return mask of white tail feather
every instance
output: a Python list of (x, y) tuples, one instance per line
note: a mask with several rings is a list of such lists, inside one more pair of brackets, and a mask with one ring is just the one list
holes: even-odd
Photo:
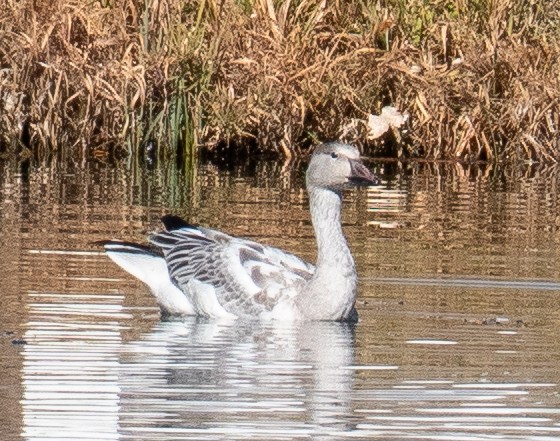
[(135, 246), (132, 244), (113, 242), (105, 243), (105, 249), (107, 254), (115, 263), (147, 285), (155, 296), (163, 314), (168, 315), (195, 315), (193, 306), (185, 294), (171, 281), (165, 260), (161, 257), (154, 254), (140, 246)]

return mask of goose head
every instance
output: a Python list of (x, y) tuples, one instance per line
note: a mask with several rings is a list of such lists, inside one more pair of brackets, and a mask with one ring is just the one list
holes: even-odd
[(351, 145), (333, 142), (322, 144), (316, 147), (311, 157), (306, 176), (306, 180), (308, 188), (323, 188), (338, 192), (346, 188), (357, 185), (379, 185), (379, 178), (375, 175), (362, 163), (358, 149)]

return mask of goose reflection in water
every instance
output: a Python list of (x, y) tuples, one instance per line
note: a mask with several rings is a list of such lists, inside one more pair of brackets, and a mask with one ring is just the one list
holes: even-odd
[(305, 327), (281, 323), (227, 323), (194, 318), (184, 321), (164, 321), (156, 324), (152, 330), (131, 342), (123, 343), (120, 331), (114, 322), (99, 323), (98, 332), (88, 332), (63, 321), (47, 333), (35, 334), (24, 350), (25, 364), (24, 372), (25, 392), (23, 401), (24, 423), (23, 435), (26, 440), (52, 439), (95, 440), (245, 439), (249, 437), (280, 439), (312, 436), (316, 439), (337, 439), (336, 433), (348, 429), (344, 415), (348, 414), (354, 371), (348, 368), (354, 360), (353, 328), (351, 324), (319, 322), (306, 323)]
[(318, 322), (307, 323), (305, 327), (279, 323), (269, 324), (243, 323), (231, 324), (193, 319), (187, 322), (163, 322), (141, 340), (128, 346), (120, 382), (123, 392), (121, 399), (121, 412), (127, 415), (126, 425), (121, 418), (121, 431), (137, 439), (142, 434), (148, 439), (167, 430), (169, 435), (181, 433), (182, 438), (229, 439), (266, 434), (268, 439), (325, 434), (326, 439), (336, 439), (335, 432), (348, 429), (342, 416), (348, 413), (354, 372), (346, 367), (352, 365), (354, 357), (353, 328), (350, 324)]

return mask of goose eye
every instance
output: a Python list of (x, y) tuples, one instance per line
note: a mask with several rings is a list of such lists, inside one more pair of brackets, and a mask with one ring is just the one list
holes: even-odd
[(333, 152), (329, 155), (334, 159), (338, 158), (338, 154), (334, 152)]

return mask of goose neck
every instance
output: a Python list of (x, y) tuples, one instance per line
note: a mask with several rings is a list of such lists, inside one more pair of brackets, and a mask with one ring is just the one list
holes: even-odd
[(341, 218), (342, 197), (341, 193), (322, 188), (312, 187), (309, 189), (310, 199), (310, 208), (312, 221), (316, 236), (318, 251), (317, 266), (331, 262), (335, 259), (338, 261), (343, 254), (351, 257), (342, 229)]

